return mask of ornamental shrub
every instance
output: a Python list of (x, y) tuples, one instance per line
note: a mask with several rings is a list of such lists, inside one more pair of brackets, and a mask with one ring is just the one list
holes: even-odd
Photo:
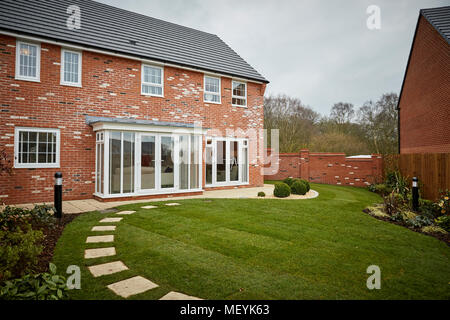
[(265, 197), (265, 193), (261, 191), (259, 192), (258, 192), (257, 196), (260, 197)]
[(288, 184), (284, 183), (277, 183), (275, 184), (274, 195), (275, 197), (282, 198), (288, 197), (291, 193), (291, 189)]
[(283, 183), (284, 183), (288, 185), (290, 187), (291, 187), (295, 179), (296, 178), (289, 177), (285, 179), (284, 178)]
[(16, 228), (14, 231), (6, 230), (0, 230), (0, 283), (1, 283), (8, 279), (20, 277), (34, 269), (38, 262), (38, 257), (41, 253), (43, 249), (41, 243), (44, 237), (42, 231), (38, 230), (32, 230), (30, 223), (22, 222), (20, 227)]
[(307, 189), (307, 192), (310, 191), (310, 185), (309, 181), (303, 179), (299, 180), (302, 181), (305, 185)]
[(291, 190), (292, 188), (292, 193), (295, 194), (301, 195), (305, 195), (307, 191), (307, 187), (305, 183), (299, 179), (292, 184)]

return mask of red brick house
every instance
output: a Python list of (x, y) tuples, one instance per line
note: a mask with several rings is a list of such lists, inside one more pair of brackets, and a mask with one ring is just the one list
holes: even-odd
[(206, 189), (257, 186), (263, 185), (262, 162), (259, 150), (263, 150), (263, 97), (267, 81), (217, 36), (88, 0), (36, 1), (1, 0), (0, 5), (0, 145), (14, 160), (13, 176), (0, 176), (0, 202), (8, 203), (49, 202), (53, 199), (54, 173), (63, 172), (63, 195), (65, 200), (96, 198), (103, 200), (197, 194)]
[(398, 103), (399, 117), (399, 153), (450, 153), (450, 6), (437, 8), (425, 9), (420, 11), (412, 46)]

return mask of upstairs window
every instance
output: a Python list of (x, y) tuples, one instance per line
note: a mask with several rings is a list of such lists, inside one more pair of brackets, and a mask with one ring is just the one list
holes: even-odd
[(27, 43), (19, 41), (17, 41), (16, 48), (16, 79), (23, 80), (33, 81), (40, 82), (40, 45), (38, 44)]
[(235, 106), (246, 107), (247, 105), (247, 84), (244, 82), (232, 81), (232, 105)]
[(163, 97), (163, 69), (160, 67), (151, 66), (147, 65), (142, 65), (142, 84), (141, 93), (144, 95), (156, 96)]
[(55, 129), (33, 128), (17, 128), (15, 130), (15, 168), (48, 168), (59, 167), (59, 153), (60, 143), (59, 130)]
[(63, 49), (61, 55), (61, 85), (77, 86), (81, 86), (81, 72), (82, 68), (81, 63), (82, 63), (81, 58), (81, 53), (67, 50)]
[(220, 78), (205, 76), (204, 79), (204, 102), (221, 104), (220, 83)]

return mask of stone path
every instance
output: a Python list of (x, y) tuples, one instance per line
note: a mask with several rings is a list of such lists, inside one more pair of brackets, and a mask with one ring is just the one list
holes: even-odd
[[(110, 290), (116, 294), (124, 298), (139, 294), (158, 287), (159, 285), (141, 276), (135, 276), (130, 278), (107, 285)], [(88, 269), (94, 277), (99, 277), (119, 273), (130, 269), (121, 261), (110, 262), (89, 266)], [(84, 259), (91, 259), (116, 255), (115, 247), (110, 247), (106, 248), (85, 249)], [(171, 291), (159, 299), (162, 300), (202, 300), (202, 299), (173, 291)], [(98, 236), (88, 236), (85, 243), (105, 243), (114, 242), (114, 235), (102, 235)], [(93, 226), (91, 231), (116, 231), (116, 226), (108, 225), (106, 226)], [(114, 223), (119, 222), (124, 218), (105, 217), (98, 222), (103, 223)], [(114, 212), (119, 215), (130, 215), (136, 212), (134, 211), (119, 211), (121, 212)], [(158, 208), (158, 206), (144, 206), (143, 209), (151, 209)], [(165, 205), (173, 206), (180, 205), (179, 203), (169, 203)]]

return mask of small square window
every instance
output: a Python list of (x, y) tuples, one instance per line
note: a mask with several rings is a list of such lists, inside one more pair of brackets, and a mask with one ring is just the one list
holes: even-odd
[(29, 128), (21, 128), (17, 127), (15, 130), (15, 168), (44, 168), (59, 167), (59, 151), (60, 145), (59, 130), (55, 129)]
[(62, 49), (61, 54), (61, 79), (60, 83), (63, 85), (76, 86), (81, 86), (82, 59), (82, 53), (78, 52)]
[(21, 41), (17, 41), (16, 46), (16, 79), (23, 80), (33, 81), (40, 82), (40, 44), (26, 43)]
[(221, 87), (220, 89), (221, 83), (220, 78), (205, 76), (204, 79), (204, 102), (211, 103), (215, 103), (220, 104), (221, 102), (221, 95), (220, 97)]

